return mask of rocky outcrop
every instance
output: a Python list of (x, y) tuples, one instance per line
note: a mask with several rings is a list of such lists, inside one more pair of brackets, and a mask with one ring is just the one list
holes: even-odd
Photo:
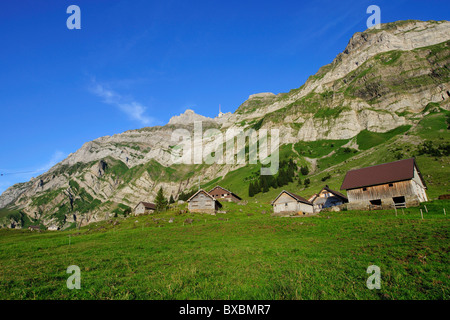
[(260, 98), (273, 97), (276, 95), (270, 92), (265, 92), (263, 93), (259, 93), (250, 95), (248, 99), (251, 100), (249, 99)]
[(10, 187), (1, 194), (0, 199), (0, 208), (3, 208), (14, 202), (20, 195), (29, 189), (32, 184), (32, 180), (28, 182), (14, 185)]
[(429, 46), (441, 43), (449, 39), (450, 21), (420, 21), (410, 20), (384, 24), (383, 23), (380, 29), (369, 29), (364, 32), (359, 32), (354, 34), (343, 52), (339, 54), (331, 64), (324, 67), (319, 71), (320, 79), (312, 77), (305, 85), (299, 93), (301, 95), (314, 90), (321, 92), (327, 89), (327, 84), (342, 78), (360, 66), (369, 59), (377, 54), (394, 50), (409, 51), (417, 48)]
[(173, 116), (170, 120), (168, 124), (171, 125), (185, 125), (194, 123), (195, 121), (208, 122), (214, 122), (214, 119), (210, 118), (200, 115), (196, 114), (193, 110), (189, 109), (187, 109), (184, 113), (178, 116)]

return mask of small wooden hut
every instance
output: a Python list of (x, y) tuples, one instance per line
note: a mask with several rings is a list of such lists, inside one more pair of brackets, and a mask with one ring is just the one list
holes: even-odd
[(200, 189), (193, 195), (187, 200), (188, 204), (188, 210), (191, 212), (205, 213), (214, 214), (216, 213), (218, 209), (222, 207), (222, 204), (210, 194), (202, 189)]

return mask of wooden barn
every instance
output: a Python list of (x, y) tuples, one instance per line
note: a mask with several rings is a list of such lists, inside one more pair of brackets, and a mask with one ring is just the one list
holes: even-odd
[(241, 198), (232, 192), (219, 186), (217, 186), (208, 192), (208, 193), (216, 199), (220, 199), (224, 201), (233, 202), (238, 202), (242, 200)]
[(320, 192), (312, 196), (308, 201), (312, 203), (314, 208), (314, 212), (319, 212), (323, 209), (341, 205), (348, 202), (348, 198), (340, 192), (330, 189), (327, 184)]
[(276, 198), (272, 203), (274, 214), (285, 214), (289, 213), (306, 214), (310, 214), (314, 212), (312, 203), (298, 195), (292, 193), (287, 191), (283, 190)]
[(346, 189), (349, 202), (348, 208), (351, 209), (365, 210), (398, 207), (417, 206), (421, 202), (428, 201), (426, 193), (427, 187), (414, 158), (402, 160), (359, 169), (348, 171), (341, 186), (341, 190)]
[(202, 189), (199, 190), (187, 200), (188, 204), (188, 210), (191, 212), (205, 213), (214, 214), (216, 213), (218, 209), (222, 207), (222, 204), (210, 194)]
[(134, 212), (135, 216), (143, 214), (154, 213), (152, 212), (156, 211), (156, 206), (154, 203), (142, 202), (142, 201), (138, 203), (134, 209)]

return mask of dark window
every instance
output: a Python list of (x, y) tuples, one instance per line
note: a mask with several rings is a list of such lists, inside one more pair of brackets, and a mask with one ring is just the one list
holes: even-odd
[(393, 187), (393, 184), (391, 183), (390, 182), (389, 187)]
[(373, 205), (381, 205), (382, 204), (381, 199), (375, 199), (377, 200), (372, 200), (369, 202)]
[(403, 204), (407, 201), (405, 201), (405, 197), (404, 196), (400, 196), (398, 197), (393, 197), (393, 200), (395, 204)]
[(365, 187), (364, 186), (363, 191), (367, 191), (367, 188)]

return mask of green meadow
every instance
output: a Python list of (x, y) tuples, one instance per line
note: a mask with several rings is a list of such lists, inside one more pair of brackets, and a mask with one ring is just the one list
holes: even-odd
[[(309, 172), (306, 176), (298, 170), (292, 182), (249, 196), (249, 183), (258, 179), (261, 165), (247, 165), (215, 179), (203, 182), (202, 188), (208, 190), (218, 184), (241, 196), (247, 204), (224, 203), (224, 212), (214, 216), (185, 213), (185, 205), (175, 206), (166, 212), (143, 216), (125, 218), (121, 212), (129, 207), (118, 208), (117, 217), (111, 220), (93, 223), (78, 230), (74, 226), (64, 231), (31, 232), (25, 228), (40, 221), (33, 221), (20, 210), (12, 208), (0, 209), (0, 219), (14, 219), (26, 227), (20, 230), (0, 229), (0, 299), (376, 299), (450, 299), (449, 258), (449, 200), (437, 200), (440, 195), (449, 194), (450, 159), (449, 152), (449, 112), (431, 104), (428, 113), (415, 126), (403, 126), (385, 133), (365, 132), (349, 140), (326, 140), (283, 145), (280, 149), (280, 161), (294, 160), (298, 167), (308, 166)], [(419, 207), (400, 210), (324, 212), (312, 217), (273, 217), (270, 202), (284, 189), (308, 198), (326, 185), (338, 191), (348, 170), (404, 159), (414, 156), (428, 188), (427, 193), (430, 200)], [(132, 183), (136, 172), (146, 170), (155, 179), (182, 179), (192, 176), (197, 168), (180, 166), (173, 170), (151, 163), (130, 169), (118, 162), (110, 168), (113, 176), (122, 178), (125, 183)], [(72, 265), (79, 266), (81, 271), (81, 289), (68, 290), (66, 269)], [(368, 290), (366, 283), (369, 276), (366, 271), (371, 264), (381, 268), (381, 289)], [(79, 211), (96, 204), (85, 195), (86, 201), (76, 204)], [(56, 192), (33, 200), (44, 203), (55, 196)], [(60, 208), (63, 217), (65, 208)], [(193, 223), (184, 223), (191, 218)]]
[[(136, 217), (118, 218), (62, 232), (0, 229), (0, 299), (376, 299), (450, 299), (449, 258), (449, 200), (437, 200), (422, 204), (423, 220), (418, 207), (398, 210), (323, 212), (314, 217), (271, 217), (271, 205), (250, 201), (247, 206), (226, 203), (223, 209), (227, 212), (210, 215), (183, 213), (178, 206), (166, 212)], [(65, 272), (70, 265), (78, 265), (81, 271), (81, 289), (70, 290), (65, 286), (69, 275)], [(381, 289), (368, 290), (366, 283), (369, 276), (366, 271), (370, 265), (378, 265), (381, 271)], [(192, 219), (193, 223), (185, 223), (186, 219)]]

